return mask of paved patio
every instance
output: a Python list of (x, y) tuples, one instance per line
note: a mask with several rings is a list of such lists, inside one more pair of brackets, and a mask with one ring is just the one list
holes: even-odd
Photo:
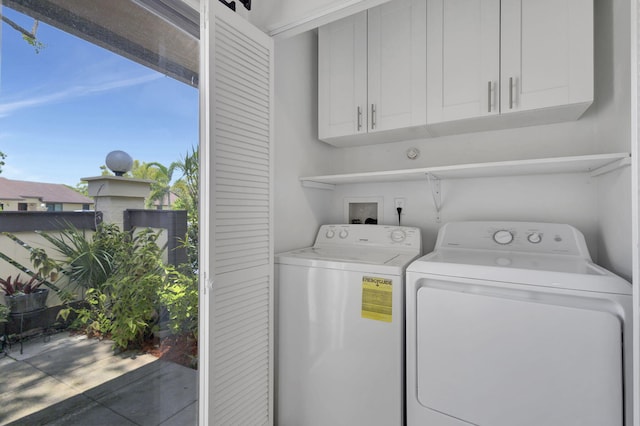
[(114, 356), (110, 342), (61, 333), (46, 340), (42, 337), (36, 337), (25, 343), (22, 355), (19, 344), (13, 345), (8, 356), (0, 355), (0, 425), (78, 425), (87, 426), (152, 425), (175, 426), (193, 425), (197, 424), (197, 404), (198, 376), (197, 371), (144, 354), (125, 353)]

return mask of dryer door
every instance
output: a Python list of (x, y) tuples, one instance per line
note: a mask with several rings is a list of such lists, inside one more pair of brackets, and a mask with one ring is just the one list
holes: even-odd
[(560, 426), (576, 425), (584, 426), (623, 425), (623, 403), (621, 321), (614, 314), (605, 311), (612, 306), (604, 300), (557, 295), (466, 284), (427, 280), (418, 290), (416, 303), (417, 313), (417, 399), (422, 406), (476, 425), (507, 426)]

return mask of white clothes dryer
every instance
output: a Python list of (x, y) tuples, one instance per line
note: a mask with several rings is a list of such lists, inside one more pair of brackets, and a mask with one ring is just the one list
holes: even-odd
[(421, 234), (418, 228), (374, 225), (323, 225), (318, 232), (314, 246), (276, 255), (277, 309), (277, 324), (276, 423), (280, 426), (352, 426), (356, 425), (379, 426), (400, 426), (404, 424), (404, 275), (406, 267), (421, 254)]
[(570, 225), (515, 222), (459, 222), (444, 224), (439, 233), (434, 251), (414, 262), (407, 270), (407, 426), (455, 426), (470, 425), (503, 426), (632, 426), (632, 308), (631, 285), (623, 279), (592, 263), (582, 234)]

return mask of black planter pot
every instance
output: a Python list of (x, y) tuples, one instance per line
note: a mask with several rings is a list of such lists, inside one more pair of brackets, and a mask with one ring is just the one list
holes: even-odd
[(10, 310), (11, 314), (21, 314), (36, 311), (46, 307), (46, 301), (49, 293), (49, 289), (38, 289), (31, 293), (23, 294), (5, 295), (5, 304)]

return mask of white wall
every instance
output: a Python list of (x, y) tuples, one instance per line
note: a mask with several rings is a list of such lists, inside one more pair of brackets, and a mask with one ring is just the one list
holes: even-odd
[(383, 224), (397, 224), (397, 214), (394, 207), (394, 198), (405, 198), (406, 206), (401, 217), (403, 225), (420, 227), (423, 234), (423, 251), (428, 254), (433, 248), (439, 227), (448, 221), (477, 220), (521, 220), (547, 222), (571, 223), (584, 233), (592, 256), (597, 256), (597, 221), (594, 213), (597, 201), (593, 189), (593, 179), (583, 174), (567, 174), (563, 175), (544, 175), (503, 178), (454, 179), (441, 181), (442, 207), (439, 214), (440, 222), (436, 217), (436, 212), (427, 181), (397, 183), (340, 185), (334, 192), (332, 221), (343, 223), (344, 219), (342, 211), (345, 199), (353, 196), (382, 197), (384, 205), (384, 215)]
[[(596, 59), (595, 78), (596, 76), (595, 96), (599, 101), (595, 110), (598, 118), (596, 129), (596, 142), (600, 151), (631, 152), (631, 103), (630, 70), (631, 66), (630, 49), (630, 2), (622, 0), (612, 0), (600, 1), (596, 0), (595, 9), (596, 25), (595, 29)], [(599, 220), (598, 235), (598, 245), (600, 249), (599, 263), (606, 268), (615, 271), (630, 281), (632, 275), (631, 188), (631, 167), (626, 168), (604, 176), (598, 180), (598, 216)]]
[(331, 169), (329, 153), (335, 149), (317, 140), (317, 37), (314, 32), (308, 32), (294, 38), (278, 40), (275, 45), (275, 174), (274, 178), (275, 210), (275, 251), (280, 252), (312, 244), (319, 225), (329, 221), (331, 193), (302, 188), (299, 180), (300, 176), (319, 174)]

